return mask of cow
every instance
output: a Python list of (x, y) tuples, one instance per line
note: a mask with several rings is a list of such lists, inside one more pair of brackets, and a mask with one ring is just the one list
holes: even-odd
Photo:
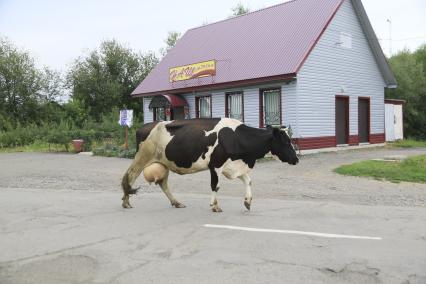
[(210, 203), (212, 212), (222, 212), (217, 200), (217, 196), (220, 173), (229, 179), (239, 178), (244, 183), (246, 191), (244, 202), (245, 207), (250, 210), (252, 199), (251, 187), (252, 183), (248, 173), (254, 166), (257, 160), (264, 157), (269, 152), (278, 159), (292, 165), (296, 165), (299, 161), (297, 154), (288, 135), (284, 130), (269, 126), (264, 129), (249, 127), (238, 120), (227, 118), (213, 118), (209, 119), (194, 119), (154, 122), (146, 124), (136, 132), (136, 140), (138, 151), (131, 165), (122, 178), (122, 187), (124, 194), (122, 201), (123, 208), (132, 208), (129, 201), (129, 196), (136, 193), (139, 188), (135, 189), (131, 187), (143, 170), (146, 181), (158, 183), (173, 207), (184, 209), (185, 205), (177, 200), (170, 191), (168, 184), (169, 171), (184, 175), (206, 170), (210, 170), (212, 191)]

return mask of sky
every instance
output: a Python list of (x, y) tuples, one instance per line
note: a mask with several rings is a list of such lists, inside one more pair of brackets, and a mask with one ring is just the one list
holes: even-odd
[[(177, 31), (183, 33), (188, 29), (227, 18), (231, 15), (231, 8), (241, 3), (252, 10), (256, 10), (287, 1), (279, 0), (217, 0), (211, 1), (189, 0), (174, 1), (156, 0), (51, 0), (0, 0), (0, 36), (5, 37), (19, 47), (31, 53), (39, 67), (46, 66), (64, 72), (78, 56), (83, 56), (100, 45), (101, 40), (115, 39), (132, 49), (141, 52), (154, 51), (158, 54), (159, 49), (165, 46), (164, 42), (167, 37), (169, 31)], [(414, 50), (426, 42), (426, 0), (362, 0), (368, 15), (386, 55), (390, 55), (390, 23), (386, 20), (391, 19), (392, 55), (405, 48)]]

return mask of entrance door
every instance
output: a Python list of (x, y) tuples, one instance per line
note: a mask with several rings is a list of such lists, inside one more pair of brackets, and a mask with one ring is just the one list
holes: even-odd
[(358, 127), (359, 143), (368, 143), (369, 141), (369, 135), (370, 129), (369, 131), (370, 125), (369, 126), (370, 116), (370, 101), (369, 99), (359, 98), (358, 103)]
[(393, 137), (397, 140), (403, 139), (403, 113), (402, 109), (403, 105), (394, 105), (394, 133), (395, 137)]
[(171, 118), (172, 120), (185, 119), (184, 108), (185, 107), (176, 107), (172, 109), (172, 118)]
[(339, 145), (348, 144), (349, 132), (349, 97), (336, 97), (336, 107), (335, 105), (336, 110), (335, 111), (336, 115), (335, 119), (336, 119), (335, 125), (336, 123), (336, 144)]

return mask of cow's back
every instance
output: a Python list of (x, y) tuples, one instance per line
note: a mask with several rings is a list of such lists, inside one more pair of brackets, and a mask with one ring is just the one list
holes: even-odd
[(172, 171), (181, 174), (186, 174), (208, 169), (213, 151), (218, 145), (218, 137), (220, 130), (225, 127), (234, 130), (243, 123), (237, 120), (226, 118), (213, 118), (211, 119), (196, 119), (168, 121), (147, 124), (137, 131), (137, 139), (140, 148), (140, 143), (146, 141), (143, 145), (151, 145), (157, 150), (154, 150), (151, 162), (158, 162), (164, 165)]
[(193, 119), (191, 120), (177, 120), (165, 125), (168, 134), (172, 136), (165, 149), (165, 153), (167, 160), (174, 162), (177, 167), (181, 168), (190, 169), (200, 158), (207, 161), (203, 166), (207, 166), (208, 160), (206, 155), (210, 147), (214, 146), (217, 140), (217, 133), (213, 131), (221, 119)]

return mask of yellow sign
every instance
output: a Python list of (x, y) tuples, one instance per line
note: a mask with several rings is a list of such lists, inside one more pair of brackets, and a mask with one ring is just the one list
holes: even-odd
[(188, 65), (175, 67), (169, 69), (169, 81), (174, 82), (179, 81), (208, 76), (212, 76), (216, 74), (216, 64), (215, 60), (210, 60), (208, 61), (201, 62)]

